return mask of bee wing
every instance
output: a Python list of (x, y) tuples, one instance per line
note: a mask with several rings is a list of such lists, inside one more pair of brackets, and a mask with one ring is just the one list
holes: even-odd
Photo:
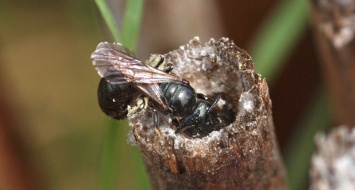
[(169, 113), (169, 112), (173, 112), (172, 111), (166, 99), (162, 93), (158, 84), (156, 83), (152, 84), (140, 84), (134, 87), (136, 87), (137, 88), (152, 100), (157, 103), (157, 105), (161, 107), (161, 108)]
[(101, 42), (91, 56), (93, 60), (93, 64), (101, 77), (106, 79), (109, 82), (113, 84), (132, 83), (140, 84), (141, 83), (145, 84), (154, 83), (161, 83), (176, 82), (181, 83), (182, 79), (179, 77), (166, 73), (155, 68), (145, 64), (141, 61), (129, 50), (119, 43), (115, 43)]

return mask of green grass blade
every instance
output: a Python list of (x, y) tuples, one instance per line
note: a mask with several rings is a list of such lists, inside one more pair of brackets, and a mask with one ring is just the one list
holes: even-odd
[(250, 53), (254, 61), (256, 70), (264, 77), (268, 79), (268, 83), (272, 82), (278, 72), (282, 68), (283, 62), (302, 35), (306, 28), (308, 23), (309, 11), (306, 0), (285, 0), (280, 2), (280, 3), (261, 28), (253, 45), (253, 49)]
[(138, 42), (141, 23), (142, 15), (143, 14), (144, 0), (128, 0), (126, 6), (126, 11), (124, 16), (122, 32), (122, 43), (127, 47), (132, 50), (135, 50), (137, 46), (137, 42)]
[(105, 190), (110, 190), (117, 189), (117, 180), (119, 161), (119, 152), (120, 154), (119, 145), (120, 140), (118, 134), (121, 134), (123, 130), (123, 126), (128, 124), (124, 121), (119, 121), (119, 122), (112, 120), (110, 120), (110, 122), (108, 126), (108, 130), (104, 139), (103, 149), (100, 168), (101, 170), (99, 183), (100, 189)]
[[(128, 125), (126, 122), (117, 122), (111, 119), (110, 122), (107, 126), (107, 132), (105, 138), (104, 136), (104, 141), (101, 162), (100, 170), (99, 189), (104, 190), (112, 190), (117, 189), (118, 169), (120, 161), (119, 153), (121, 152), (119, 144), (120, 140), (120, 136), (123, 132), (123, 127)], [(99, 9), (102, 15), (104, 20), (108, 27), (115, 41), (120, 41), (120, 36), (117, 24), (109, 8), (104, 0), (94, 0)]]
[[(144, 0), (129, 0), (126, 2), (125, 13), (123, 22), (122, 33), (122, 42), (125, 46), (134, 51), (136, 50), (138, 42), (140, 30), (141, 22), (143, 14)], [(141, 155), (139, 150), (135, 148), (133, 151), (133, 158), (135, 165), (136, 177), (135, 175), (136, 186), (140, 189), (150, 189), (150, 185), (148, 177), (142, 160)]]
[(114, 18), (114, 17), (111, 12), (105, 0), (95, 0), (96, 5), (98, 6), (99, 10), (101, 13), (103, 17), (103, 18), (107, 25), (115, 41), (119, 42), (120, 41), (120, 36), (117, 24), (115, 23), (117, 23)]
[[(268, 84), (272, 83), (283, 66), (285, 58), (287, 57), (298, 41), (307, 27), (309, 16), (309, 9), (306, 0), (283, 0), (277, 7), (270, 17), (264, 24), (259, 33), (253, 46), (251, 53), (255, 64), (256, 70), (268, 79)], [(288, 180), (290, 189), (303, 189), (308, 177), (309, 164), (311, 156), (316, 147), (313, 139), (316, 132), (330, 126), (329, 125), (330, 122), (328, 108), (323, 90), (319, 90), (314, 97), (311, 104), (306, 112), (300, 125), (296, 129), (287, 149), (289, 151), (285, 158), (285, 163), (288, 174)]]
[(302, 118), (304, 118), (295, 130), (289, 143), (287, 149), (288, 151), (285, 157), (285, 163), (288, 175), (288, 183), (291, 190), (305, 189), (306, 182), (309, 177), (309, 165), (312, 154), (315, 150), (314, 136), (318, 131), (323, 131), (329, 127), (330, 121), (330, 115), (324, 90), (318, 90), (314, 96), (306, 112)]
[[(122, 165), (125, 161), (119, 156), (124, 152), (126, 152), (123, 147), (120, 147), (121, 140), (127, 138), (124, 128), (128, 126), (126, 122), (118, 122), (112, 121), (108, 126), (108, 130), (103, 147), (103, 153), (101, 163), (100, 189), (109, 190), (117, 189), (118, 179), (119, 181), (118, 167)], [(95, 0), (96, 3), (116, 42), (120, 42), (129, 48), (134, 51), (137, 47), (138, 37), (140, 27), (144, 1), (142, 0), (128, 0), (127, 2), (122, 30), (123, 30), (122, 36), (120, 36), (116, 22), (105, 1), (103, 0)], [(139, 177), (136, 181), (136, 185), (141, 189), (145, 189), (149, 188), (149, 181), (139, 154), (134, 154), (135, 164), (139, 170), (138, 173)]]

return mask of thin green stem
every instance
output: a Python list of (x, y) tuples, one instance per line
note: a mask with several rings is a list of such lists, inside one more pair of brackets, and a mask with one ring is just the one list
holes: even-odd
[[(121, 139), (127, 139), (123, 129), (127, 126), (127, 122), (119, 122), (111, 121), (108, 128), (103, 148), (103, 153), (101, 163), (100, 189), (109, 190), (117, 189), (118, 179), (118, 166), (126, 161), (120, 158), (120, 154), (125, 151), (120, 149)], [(120, 36), (116, 22), (109, 8), (104, 0), (95, 0), (96, 3), (115, 41), (122, 43), (129, 48), (134, 51), (137, 46), (139, 31), (140, 28), (144, 2), (143, 0), (128, 0), (127, 2), (122, 30), (123, 30), (122, 36)], [(139, 187), (142, 188), (149, 188), (149, 184), (147, 176), (144, 172), (144, 167), (139, 154), (134, 155), (136, 161), (135, 165), (139, 167), (140, 179), (136, 180)]]
[(126, 6), (126, 10), (123, 22), (122, 37), (122, 43), (127, 47), (132, 50), (135, 50), (137, 46), (137, 42), (138, 42), (141, 23), (142, 16), (143, 14), (144, 0), (128, 0)]
[(267, 78), (269, 85), (283, 67), (285, 58), (289, 55), (291, 51), (304, 32), (307, 27), (309, 14), (308, 6), (306, 0), (284, 0), (279, 4), (266, 21), (261, 28), (252, 47), (254, 48), (250, 53), (254, 61), (256, 70), (264, 77)]
[(118, 135), (122, 133), (123, 127), (128, 124), (124, 121), (121, 121), (117, 122), (113, 120), (110, 120), (105, 138), (104, 139), (103, 149), (101, 161), (101, 171), (99, 185), (101, 190), (110, 190), (117, 189), (117, 180), (119, 161), (119, 155), (120, 151), (119, 144), (120, 140)]
[(287, 169), (288, 175), (288, 180), (289, 186), (291, 190), (305, 189), (306, 181), (308, 177), (309, 165), (312, 154), (315, 150), (314, 136), (318, 131), (323, 131), (329, 127), (330, 119), (330, 115), (324, 90), (318, 89), (316, 93), (312, 99), (310, 104), (306, 112), (302, 118), (304, 118), (293, 133), (287, 148), (288, 151), (285, 157), (285, 164)]
[(107, 25), (115, 41), (121, 41), (120, 38), (119, 30), (113, 15), (112, 14), (105, 0), (95, 0), (95, 2), (101, 13), (103, 17), (103, 18)]
[[(251, 52), (255, 65), (257, 71), (267, 78), (269, 84), (272, 84), (278, 73), (282, 68), (285, 63), (284, 61), (296, 44), (304, 32), (307, 27), (309, 14), (308, 6), (306, 0), (283, 0), (276, 8), (269, 18), (262, 27), (258, 35), (254, 44), (254, 48)], [(315, 148), (313, 138), (316, 132), (329, 126), (330, 121), (328, 109), (325, 96), (323, 90), (318, 90), (307, 110), (300, 125), (296, 129), (287, 149), (288, 153), (285, 158), (285, 162), (288, 174), (289, 184), (290, 189), (303, 189), (308, 175), (309, 163), (311, 155)]]

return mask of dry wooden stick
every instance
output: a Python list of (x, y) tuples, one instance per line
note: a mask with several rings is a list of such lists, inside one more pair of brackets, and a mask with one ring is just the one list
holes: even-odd
[(312, 14), (315, 37), (316, 37), (323, 72), (328, 90), (330, 92), (331, 102), (334, 109), (336, 123), (340, 125), (345, 125), (353, 126), (355, 123), (355, 119), (354, 115), (355, 111), (355, 61), (355, 42), (354, 38), (355, 34), (355, 1), (353, 0), (346, 1), (340, 0), (312, 0)]
[(274, 129), (271, 112), (271, 102), (266, 82), (259, 74), (255, 73), (252, 59), (245, 51), (239, 48), (229, 38), (223, 38), (218, 41), (212, 39), (203, 46), (197, 36), (186, 45), (164, 55), (166, 60), (172, 62), (174, 66), (173, 72), (190, 82), (193, 88), (198, 92), (213, 98), (222, 93), (222, 99), (232, 104), (236, 110), (236, 120), (228, 126), (218, 131), (211, 132), (208, 136), (201, 138), (192, 138), (182, 134), (175, 134), (175, 127), (166, 116), (159, 114), (159, 128), (154, 128), (153, 110), (148, 108), (132, 114), (128, 116), (132, 131), (132, 135), (141, 150), (145, 164), (153, 185), (155, 189), (287, 189), (283, 164), (280, 157), (274, 133)]
[(342, 189), (354, 189), (355, 187), (355, 129), (349, 129), (349, 127), (342, 126), (332, 130), (330, 134), (326, 136), (322, 134), (317, 135), (316, 142), (318, 151), (314, 154), (312, 158), (311, 171), (310, 173), (311, 177), (311, 190), (319, 190)]

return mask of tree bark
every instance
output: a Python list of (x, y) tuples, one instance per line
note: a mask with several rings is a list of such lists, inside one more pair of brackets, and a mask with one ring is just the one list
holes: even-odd
[(342, 126), (335, 129), (328, 135), (320, 134), (316, 136), (316, 140), (317, 146), (318, 151), (314, 154), (312, 158), (310, 176), (311, 174), (311, 183), (310, 190), (348, 189), (354, 189), (355, 187), (355, 129), (349, 129), (349, 127)]
[(338, 125), (344, 125), (355, 126), (355, 119), (354, 115), (355, 111), (355, 52), (355, 43), (354, 39), (355, 31), (355, 16), (354, 12), (355, 8), (355, 1), (353, 0), (348, 1), (336, 0), (312, 0), (312, 16), (315, 35), (324, 76), (325, 78), (326, 86), (329, 92), (335, 116), (335, 123)]
[(221, 130), (211, 132), (208, 136), (201, 138), (192, 138), (182, 134), (174, 134), (175, 128), (166, 116), (159, 114), (159, 125), (158, 130), (154, 128), (153, 109), (143, 109), (128, 116), (134, 139), (141, 150), (145, 164), (154, 188), (159, 189), (287, 189), (284, 169), (274, 134), (274, 129), (271, 112), (271, 102), (267, 85), (265, 79), (263, 80), (259, 74), (255, 73), (252, 59), (245, 51), (237, 47), (234, 42), (226, 38), (216, 41), (212, 39), (203, 46), (197, 36), (186, 45), (164, 55), (166, 60), (174, 64), (174, 73), (189, 81), (191, 85), (198, 93), (202, 93), (210, 97), (222, 94), (222, 99), (232, 104), (237, 111), (235, 121)]

